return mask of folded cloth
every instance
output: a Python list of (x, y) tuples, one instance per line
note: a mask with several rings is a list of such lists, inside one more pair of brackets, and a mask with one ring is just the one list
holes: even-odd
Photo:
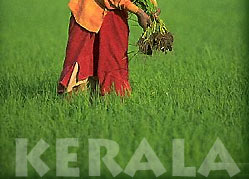
[(130, 93), (131, 89), (128, 77), (128, 57), (127, 53), (128, 49), (128, 43), (129, 29), (127, 20), (128, 16), (127, 11), (123, 10), (114, 10), (108, 12), (98, 33), (91, 32), (82, 27), (76, 21), (72, 14), (70, 22), (68, 43), (66, 51), (66, 56), (58, 87), (58, 93), (70, 92), (74, 87), (86, 83), (86, 79), (90, 77), (97, 77), (100, 87), (102, 96), (109, 93), (114, 89), (118, 95), (123, 96)]

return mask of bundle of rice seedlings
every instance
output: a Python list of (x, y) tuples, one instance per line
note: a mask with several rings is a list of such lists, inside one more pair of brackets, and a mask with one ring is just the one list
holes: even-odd
[(165, 24), (162, 19), (159, 18), (161, 17), (157, 17), (154, 15), (157, 11), (157, 7), (150, 1), (152, 0), (133, 0), (134, 5), (135, 4), (151, 17), (151, 23), (146, 29), (140, 38), (137, 44), (139, 48), (139, 51), (144, 54), (151, 55), (153, 54), (153, 51), (157, 51), (162, 52), (166, 54), (168, 50), (169, 51), (172, 51), (173, 47), (173, 43), (174, 39), (173, 36), (168, 30)]

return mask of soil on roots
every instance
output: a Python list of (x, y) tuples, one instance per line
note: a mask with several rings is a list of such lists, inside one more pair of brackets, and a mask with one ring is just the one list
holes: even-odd
[(162, 52), (166, 54), (168, 50), (169, 51), (172, 51), (173, 49), (173, 45), (174, 39), (173, 35), (169, 32), (167, 32), (164, 34), (162, 34), (158, 32), (156, 32), (149, 36), (150, 37), (146, 39), (142, 37), (140, 37), (140, 38), (137, 44), (138, 44), (139, 50), (142, 53), (148, 55), (152, 55), (154, 51), (158, 51)]

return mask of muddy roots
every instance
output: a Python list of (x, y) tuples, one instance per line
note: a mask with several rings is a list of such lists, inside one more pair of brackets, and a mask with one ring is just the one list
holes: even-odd
[(162, 52), (166, 54), (168, 50), (169, 51), (172, 51), (173, 47), (173, 43), (174, 39), (172, 34), (169, 32), (167, 32), (163, 34), (159, 32), (154, 32), (156, 33), (152, 33), (149, 37), (145, 38), (143, 36), (141, 37), (140, 38), (137, 44), (139, 48), (139, 51), (144, 54), (148, 55), (152, 55), (153, 53), (153, 51), (158, 51)]

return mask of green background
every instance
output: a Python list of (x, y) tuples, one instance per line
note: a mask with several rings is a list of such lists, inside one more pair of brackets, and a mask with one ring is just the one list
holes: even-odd
[[(81, 177), (88, 177), (88, 138), (104, 138), (116, 141), (120, 147), (120, 152), (116, 159), (123, 169), (144, 137), (146, 138), (168, 171), (159, 178), (172, 177), (172, 139), (185, 139), (185, 166), (194, 166), (198, 169), (215, 141), (219, 137), (239, 167), (241, 171), (235, 178), (244, 178), (249, 177), (249, 167), (248, 100), (248, 29), (246, 24), (248, 20), (248, 5), (246, 0), (158, 0), (162, 11), (161, 16), (175, 37), (174, 51), (166, 55), (162, 54), (155, 54), (152, 58), (138, 55), (130, 59), (130, 79), (133, 90), (132, 96), (123, 102), (114, 95), (90, 98), (89, 94), (74, 96), (72, 100), (68, 101), (56, 94), (56, 86), (62, 67), (67, 39), (70, 13), (67, 7), (68, 1), (64, 0), (53, 1), (49, 0), (36, 1), (32, 0), (9, 0), (0, 2), (1, 13), (0, 20), (0, 124), (1, 133), (0, 173), (1, 178), (15, 177), (15, 138), (28, 138), (29, 142), (28, 148), (29, 152), (41, 138), (51, 146), (41, 157), (51, 169), (44, 177), (51, 178), (55, 177), (55, 146), (56, 138), (79, 138), (80, 146), (69, 150), (78, 154), (78, 162), (70, 165), (80, 167)], [(134, 45), (142, 32), (135, 22), (131, 22), (130, 51), (138, 50)], [(212, 171), (208, 178), (228, 178), (227, 171)], [(135, 178), (153, 178), (154, 174), (150, 171), (140, 171), (136, 173)], [(102, 178), (111, 178), (110, 172), (102, 165)], [(39, 177), (33, 168), (29, 164), (29, 178)], [(120, 174), (118, 178), (129, 177), (124, 174)], [(200, 179), (205, 177), (197, 174)]]

